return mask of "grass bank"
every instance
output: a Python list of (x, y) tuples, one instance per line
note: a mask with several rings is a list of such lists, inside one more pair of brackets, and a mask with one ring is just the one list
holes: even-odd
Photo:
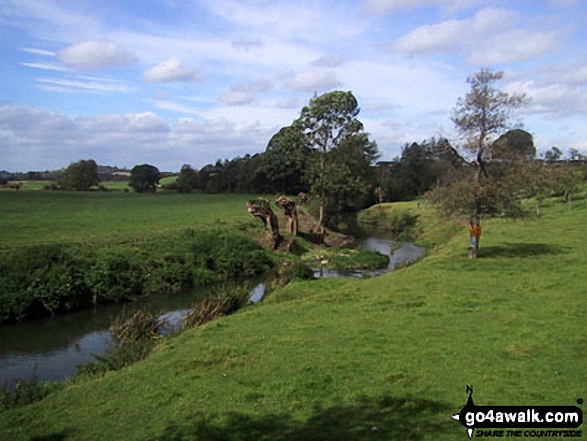
[(587, 262), (587, 250), (580, 239), (587, 234), (586, 200), (577, 201), (572, 211), (556, 201), (550, 202), (541, 219), (522, 222), (486, 221), (478, 260), (467, 259), (468, 234), (465, 228), (414, 266), (377, 278), (365, 280), (330, 279), (293, 283), (273, 293), (266, 303), (252, 306), (164, 342), (146, 361), (88, 382), (84, 382), (48, 396), (41, 402), (0, 414), (0, 431), (7, 439), (146, 440), (340, 440), (445, 440), (466, 439), (465, 430), (448, 416), (459, 411), (466, 401), (465, 385), (474, 385), (476, 405), (574, 405), (577, 399), (587, 397), (587, 304), (587, 290), (581, 275)]

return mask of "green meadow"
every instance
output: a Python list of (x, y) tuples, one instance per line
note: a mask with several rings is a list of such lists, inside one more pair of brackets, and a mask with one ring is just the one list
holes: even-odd
[[(413, 266), (368, 280), (328, 279), (292, 283), (272, 293), (263, 303), (245, 308), (232, 315), (163, 340), (148, 359), (123, 370), (94, 379), (76, 382), (36, 403), (0, 414), (1, 439), (104, 440), (466, 440), (465, 428), (449, 418), (466, 404), (465, 385), (473, 385), (476, 405), (576, 405), (578, 399), (587, 397), (587, 288), (583, 275), (586, 264), (587, 201), (577, 200), (571, 210), (559, 200), (549, 200), (541, 218), (522, 221), (491, 220), (485, 221), (478, 260), (468, 259), (468, 229), (438, 219), (428, 207), (416, 203), (382, 207), (390, 214), (399, 209), (419, 214), (419, 237), (431, 247), (427, 256)], [(174, 201), (156, 196), (136, 199), (137, 207), (152, 201)], [(203, 200), (194, 195), (194, 208)]]
[(246, 209), (246, 201), (251, 197), (246, 195), (214, 195), (166, 193), (146, 194), (115, 192), (107, 193), (93, 192), (37, 191), (0, 191), (0, 251), (19, 246), (46, 243), (64, 243), (92, 241), (99, 241), (105, 239), (123, 239), (140, 236), (167, 233), (214, 223), (220, 221), (229, 224), (242, 221), (250, 221), (250, 216)]

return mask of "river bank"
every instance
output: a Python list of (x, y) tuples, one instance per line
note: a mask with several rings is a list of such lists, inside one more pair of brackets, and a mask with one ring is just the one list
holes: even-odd
[[(182, 319), (186, 315), (197, 299), (205, 298), (214, 288), (199, 287), (195, 289), (170, 293), (147, 296), (129, 304), (110, 304), (88, 310), (16, 324), (0, 325), (0, 384), (11, 383), (18, 379), (29, 379), (34, 371), (37, 380), (43, 381), (63, 380), (75, 374), (76, 366), (96, 362), (95, 356), (102, 356), (115, 346), (109, 330), (116, 317), (123, 313), (128, 316), (132, 315), (133, 311), (144, 310), (152, 312), (167, 323), (168, 330), (178, 328)], [(390, 239), (378, 237), (367, 237), (355, 243), (355, 249), (376, 251), (387, 257), (388, 265), (378, 270), (356, 268), (339, 271), (323, 267), (314, 269), (314, 277), (375, 277), (391, 271), (398, 267), (408, 265), (423, 255), (425, 250), (408, 243), (396, 244)], [(250, 302), (255, 303), (262, 300), (271, 286), (270, 281), (249, 282), (248, 297)], [(317, 250), (307, 258), (307, 262), (312, 263), (314, 255), (327, 254), (326, 250)], [(349, 249), (340, 251), (343, 260), (356, 251)], [(368, 261), (359, 263), (366, 265)]]

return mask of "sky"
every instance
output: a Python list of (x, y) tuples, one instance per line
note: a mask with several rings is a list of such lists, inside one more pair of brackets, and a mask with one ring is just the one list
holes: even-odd
[(516, 113), (513, 123), (531, 133), (539, 153), (556, 146), (565, 151), (574, 148), (587, 155), (587, 0), (325, 0), (0, 0), (0, 171), (57, 170), (82, 159), (93, 159), (102, 165), (128, 167), (149, 162), (163, 171), (178, 171), (184, 163), (199, 168), (214, 161), (263, 152), (272, 135), (295, 120), (313, 95), (335, 90), (353, 91), (361, 109), (359, 116), (371, 138), (377, 142), (383, 160), (393, 160), (405, 144), (445, 135), (456, 146), (461, 141), (450, 119), (457, 100), (468, 92), (467, 77), (484, 67), (505, 73), (498, 86), (508, 93), (525, 93), (529, 102)]

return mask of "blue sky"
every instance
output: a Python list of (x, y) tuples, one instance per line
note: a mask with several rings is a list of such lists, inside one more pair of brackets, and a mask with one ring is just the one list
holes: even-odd
[(460, 143), (449, 118), (458, 98), (467, 92), (466, 77), (483, 66), (506, 72), (501, 85), (506, 91), (526, 93), (531, 102), (516, 114), (526, 130), (533, 134), (539, 152), (556, 145), (564, 151), (574, 147), (587, 155), (587, 42), (586, 2), (579, 0), (506, 1), (494, 0), (361, 0), (321, 1), (239, 0), (0, 0), (0, 62), (0, 169), (15, 171), (58, 169), (80, 159), (94, 159), (100, 164), (131, 167), (146, 162), (165, 170), (176, 171), (185, 163), (198, 168), (210, 162), (263, 151), (272, 135), (295, 119), (314, 93), (350, 89), (358, 99), (366, 131), (376, 140), (385, 161), (401, 153), (401, 145), (441, 135)]

